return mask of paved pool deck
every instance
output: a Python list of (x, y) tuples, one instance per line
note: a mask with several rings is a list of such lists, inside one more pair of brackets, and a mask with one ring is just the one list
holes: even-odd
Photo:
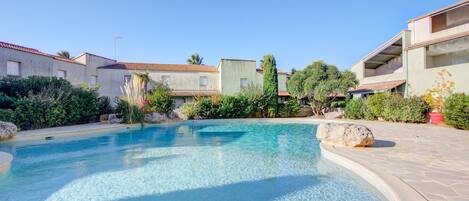
[(376, 143), (371, 147), (350, 149), (351, 148), (331, 148), (334, 153), (344, 156), (365, 166), (383, 173), (391, 175), (399, 179), (422, 195), (425, 199), (435, 201), (445, 200), (452, 201), (469, 201), (469, 131), (458, 130), (451, 128), (440, 127), (427, 124), (408, 124), (373, 121), (364, 121), (344, 120), (342, 121), (365, 125), (370, 128), (375, 136)]

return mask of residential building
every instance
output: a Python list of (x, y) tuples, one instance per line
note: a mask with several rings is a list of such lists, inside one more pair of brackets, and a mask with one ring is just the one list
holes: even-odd
[(408, 29), (402, 31), (398, 34), (375, 49), (356, 64), (351, 67), (351, 71), (355, 72), (360, 83), (358, 87), (350, 91), (356, 97), (364, 96), (385, 91), (390, 91), (402, 94), (406, 96), (418, 95), (423, 95), (427, 89), (433, 88), (438, 72), (442, 69), (446, 69), (453, 75), (448, 79), (455, 83), (455, 92), (462, 92), (469, 93), (469, 52), (469, 0), (466, 0), (455, 4), (413, 19), (408, 22)]
[[(229, 59), (222, 59), (217, 67), (206, 65), (166, 64), (122, 62), (89, 53), (84, 53), (71, 59), (63, 58), (58, 56), (47, 54), (36, 49), (29, 48), (4, 42), (0, 42), (0, 77), (12, 77), (25, 78), (32, 75), (53, 76), (65, 79), (69, 81), (74, 85), (86, 84), (93, 87), (99, 86), (98, 92), (103, 96), (107, 96), (114, 99), (122, 95), (121, 88), (125, 82), (131, 80), (133, 72), (147, 72), (152, 81), (167, 84), (172, 90), (172, 94), (175, 98), (176, 106), (179, 106), (186, 102), (191, 101), (196, 97), (201, 96), (210, 96), (218, 94), (234, 94), (239, 92), (250, 83), (262, 88), (263, 82), (263, 73), (261, 69), (257, 69), (256, 60)], [(278, 73), (280, 101), (284, 101), (289, 95), (286, 89), (286, 85), (288, 77), (286, 73), (280, 72)], [(153, 88), (153, 82), (150, 82), (149, 89)]]

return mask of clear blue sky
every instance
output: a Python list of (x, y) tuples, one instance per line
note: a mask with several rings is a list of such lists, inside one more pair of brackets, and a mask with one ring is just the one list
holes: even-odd
[(457, 0), (326, 0), (319, 1), (309, 0), (232, 0), (228, 1), (216, 0), (196, 0), (100, 1), (87, 0), (83, 1), (32, 1), (18, 0), (12, 1), (2, 0), (0, 16), (0, 40), (30, 47), (49, 53), (55, 53), (61, 50), (69, 50), (73, 56), (85, 51), (113, 58), (113, 35), (124, 37), (118, 43), (118, 60), (141, 62), (172, 63), (184, 63), (191, 53), (200, 53), (206, 64), (217, 65), (220, 58), (236, 58), (260, 60), (263, 55), (270, 53), (276, 56), (279, 67), (285, 70), (293, 68), (301, 69), (315, 60), (320, 59), (338, 66), (342, 69), (348, 68), (380, 44), (407, 27), (407, 20), (456, 2)]

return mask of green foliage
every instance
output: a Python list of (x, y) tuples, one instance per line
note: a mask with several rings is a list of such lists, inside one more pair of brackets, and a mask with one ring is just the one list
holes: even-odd
[[(32, 76), (25, 79), (14, 80), (12, 79), (4, 79), (0, 80), (0, 93), (4, 94), (0, 101), (3, 105), (14, 111), (12, 120), (21, 130), (44, 128), (65, 125), (71, 125), (96, 121), (101, 112), (110, 108), (109, 103), (99, 99), (95, 88), (85, 88), (73, 87), (67, 80), (50, 77)], [(14, 104), (10, 103), (14, 100)]]
[(234, 96), (223, 96), (220, 105), (218, 109), (219, 117), (224, 118), (245, 118), (250, 116), (253, 108), (249, 107), (250, 106), (250, 102), (248, 98), (248, 97), (241, 95), (236, 95)]
[(13, 108), (15, 100), (16, 99), (5, 95), (0, 95), (0, 109), (9, 109)]
[(64, 58), (71, 59), (72, 58), (69, 52), (67, 51), (63, 50), (59, 52), (58, 51), (57, 55)]
[(262, 67), (264, 73), (263, 76), (263, 89), (267, 106), (267, 113), (269, 117), (274, 117), (277, 115), (278, 111), (278, 79), (275, 56), (271, 55), (265, 55), (261, 61), (261, 69)]
[(459, 129), (469, 130), (469, 95), (467, 95), (463, 93), (457, 93), (449, 96), (446, 100), (444, 105), (444, 109), (445, 123)]
[(242, 89), (240, 94), (248, 99), (249, 103), (247, 110), (251, 111), (251, 117), (258, 117), (262, 116), (263, 111), (267, 110), (267, 104), (264, 98), (263, 88), (258, 85), (255, 85), (249, 82), (248, 87)]
[(344, 101), (335, 101), (331, 103), (331, 107), (334, 108), (345, 108), (346, 104), (346, 102)]
[(110, 103), (111, 102), (109, 97), (105, 96), (102, 96), (98, 98), (97, 108), (98, 107), (99, 114), (109, 114), (113, 113), (113, 109)]
[(219, 116), (218, 105), (213, 103), (215, 102), (210, 99), (205, 97), (203, 97), (197, 101), (196, 108), (196, 116), (200, 119), (217, 119)]
[(175, 106), (173, 98), (171, 95), (171, 90), (168, 86), (161, 84), (157, 84), (155, 88), (147, 94), (147, 98), (149, 102), (149, 105), (150, 111), (157, 112), (166, 113), (171, 112), (174, 108)]
[(118, 118), (122, 118), (122, 121), (129, 124), (142, 123), (144, 122), (145, 115), (141, 108), (137, 107), (139, 106), (129, 104), (127, 101), (121, 98), (117, 104), (116, 111), (117, 116)]
[(0, 121), (9, 122), (13, 122), (14, 115), (14, 111), (10, 109), (0, 109)]
[(384, 114), (383, 114), (385, 106), (387, 100), (391, 98), (392, 95), (389, 93), (382, 93), (378, 94), (375, 94), (367, 98), (367, 106), (374, 116), (381, 118), (384, 118)]
[(358, 82), (356, 79), (355, 74), (350, 71), (339, 71), (336, 66), (327, 64), (322, 61), (317, 61), (306, 67), (303, 71), (299, 71), (292, 75), (287, 84), (288, 91), (293, 97), (300, 98), (307, 97), (315, 115), (321, 115), (330, 110), (332, 101), (333, 103), (337, 96), (346, 94), (349, 88), (354, 87)]
[(426, 122), (426, 114), (429, 108), (429, 107), (422, 99), (417, 97), (405, 98), (399, 95), (385, 94), (377, 94), (364, 99), (353, 99), (348, 101), (345, 108), (345, 117), (353, 119), (363, 119), (372, 120), (376, 118), (380, 118), (388, 121), (401, 122), (422, 123)]
[(354, 119), (363, 119), (372, 120), (373, 118), (373, 116), (366, 106), (366, 100), (361, 98), (356, 98), (358, 99), (352, 99), (348, 101), (344, 110), (345, 117), (347, 118)]
[(31, 96), (33, 97), (23, 98), (19, 99), (15, 104), (16, 105), (14, 117), (14, 122), (17, 126), (23, 130), (35, 129), (51, 127), (60, 126), (66, 124), (66, 110), (61, 102), (57, 99), (51, 97), (39, 96)]
[(190, 56), (191, 57), (187, 59), (187, 63), (189, 64), (196, 65), (203, 65), (203, 57), (199, 57), (201, 56), (197, 53), (193, 54)]
[(188, 119), (194, 119), (196, 117), (197, 113), (197, 102), (191, 102), (189, 103), (185, 103), (182, 107), (182, 113), (187, 116)]
[(280, 110), (279, 112), (281, 117), (290, 117), (296, 115), (300, 110), (300, 105), (298, 100), (294, 99), (293, 99), (286, 102), (282, 105), (280, 106)]

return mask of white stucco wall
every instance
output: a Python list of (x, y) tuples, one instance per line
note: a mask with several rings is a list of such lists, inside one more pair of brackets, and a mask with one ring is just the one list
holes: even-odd
[(66, 80), (68, 80), (71, 84), (76, 85), (83, 84), (81, 83), (86, 83), (86, 67), (85, 65), (72, 63), (58, 60), (54, 60), (53, 63), (53, 71), (52, 76), (57, 76), (57, 71), (62, 70), (66, 71)]

